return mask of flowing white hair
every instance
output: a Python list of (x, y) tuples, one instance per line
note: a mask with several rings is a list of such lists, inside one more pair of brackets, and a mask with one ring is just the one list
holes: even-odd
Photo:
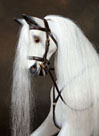
[[(49, 23), (51, 31), (56, 36), (58, 43), (58, 49), (56, 55), (56, 59), (57, 63), (55, 63), (56, 71), (58, 77), (60, 72), (62, 76), (62, 81), (64, 81), (64, 83), (65, 87), (63, 92), (64, 94), (64, 99), (67, 103), (72, 108), (71, 112), (67, 112), (66, 117), (68, 122), (68, 118), (69, 119), (73, 122), (73, 127), (76, 126), (78, 130), (76, 135), (79, 136), (80, 131), (79, 127), (81, 127), (85, 130), (86, 128), (88, 135), (93, 132), (93, 136), (98, 136), (99, 134), (99, 57), (97, 53), (90, 42), (89, 41), (84, 35), (77, 25), (70, 20), (62, 17), (50, 15), (51, 16), (46, 16), (46, 19), (51, 20), (53, 21)], [(77, 108), (78, 112), (74, 110)], [(78, 127), (77, 125), (78, 122)]]
[(13, 77), (12, 94), (12, 108), (11, 106), (12, 112), (12, 136), (29, 136), (30, 134), (30, 109), (31, 93), (31, 81), (28, 68), (27, 69), (28, 63), (28, 59), (29, 41), (29, 25), (24, 21), (26, 20), (21, 20), (22, 26), (23, 24), (20, 34), (18, 44), (16, 51), (15, 59), (14, 64)]

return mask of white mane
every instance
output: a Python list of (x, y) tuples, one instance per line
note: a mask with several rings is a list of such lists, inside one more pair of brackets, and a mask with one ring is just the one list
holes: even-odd
[(29, 136), (30, 130), (30, 114), (31, 92), (31, 83), (29, 70), (27, 68), (28, 63), (27, 59), (29, 47), (29, 26), (24, 20), (23, 22), (24, 24), (21, 30), (19, 39), (18, 44), (16, 51), (14, 66), (13, 77), (12, 95), (12, 128), (12, 135), (15, 136)]
[[(64, 93), (65, 97), (64, 98), (67, 103), (73, 108), (78, 110), (85, 109), (89, 107), (92, 107), (92, 111), (89, 111), (88, 115), (86, 112), (86, 122), (90, 112), (93, 112), (93, 115), (89, 118), (94, 118), (92, 123), (90, 124), (84, 124), (87, 129), (87, 125), (90, 125), (90, 130), (94, 123), (95, 128), (94, 129), (94, 136), (98, 136), (96, 135), (99, 134), (99, 93), (99, 87), (98, 83), (99, 79), (99, 57), (97, 53), (92, 45), (84, 35), (82, 31), (70, 20), (62, 17), (56, 16), (47, 16), (46, 19), (54, 21), (52, 22), (54, 23), (49, 23), (51, 31), (56, 37), (56, 38), (58, 42), (58, 50), (56, 54), (56, 58), (55, 63), (56, 73), (60, 78), (61, 79), (63, 78), (65, 83), (64, 83), (66, 87)], [(79, 114), (80, 115), (77, 114), (76, 118), (77, 120), (81, 120), (81, 116), (84, 112), (83, 110), (83, 113)]]

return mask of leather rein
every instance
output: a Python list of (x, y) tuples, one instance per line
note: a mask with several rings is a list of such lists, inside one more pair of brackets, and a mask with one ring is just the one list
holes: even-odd
[[(57, 125), (55, 117), (55, 110), (56, 104), (59, 98), (63, 101), (64, 104), (66, 104), (61, 94), (62, 90), (60, 91), (58, 87), (54, 78), (54, 76), (53, 76), (51, 71), (55, 69), (53, 68), (52, 68), (49, 66), (50, 64), (49, 60), (47, 60), (47, 55), (49, 50), (50, 42), (50, 38), (49, 40), (50, 36), (52, 40), (53, 40), (57, 47), (58, 47), (57, 41), (56, 40), (52, 34), (49, 27), (48, 23), (46, 19), (43, 19), (45, 27), (46, 28), (42, 28), (38, 26), (36, 27), (34, 27), (30, 26), (30, 29), (39, 30), (46, 32), (46, 41), (45, 46), (46, 44), (45, 49), (45, 54), (44, 52), (43, 58), (35, 56), (30, 56), (29, 58), (30, 60), (34, 60), (42, 62), (40, 65), (41, 69), (43, 69), (47, 75), (47, 72), (50, 76), (51, 80), (52, 80), (54, 85), (53, 88), (53, 119), (55, 126), (59, 128), (59, 129), (61, 128)], [(58, 94), (58, 95), (55, 99), (55, 88), (57, 92)]]

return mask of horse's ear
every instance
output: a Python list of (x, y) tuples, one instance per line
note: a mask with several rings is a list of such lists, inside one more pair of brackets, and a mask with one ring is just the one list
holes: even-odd
[(23, 25), (27, 22), (23, 19), (14, 18), (14, 22), (15, 20), (19, 25)]
[(32, 25), (33, 26), (37, 26), (35, 27), (40, 26), (34, 21), (36, 20), (32, 19), (32, 17), (25, 14), (22, 14), (23, 17), (27, 23), (31, 26)]
[(30, 26), (35, 27), (43, 27), (44, 25), (43, 20), (39, 18), (26, 15), (27, 14), (24, 14), (22, 15), (25, 20)]
[(14, 18), (15, 23), (16, 22), (20, 25), (22, 25), (22, 20), (17, 18)]

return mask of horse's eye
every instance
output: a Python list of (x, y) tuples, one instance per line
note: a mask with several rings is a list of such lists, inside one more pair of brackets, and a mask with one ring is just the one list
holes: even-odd
[(34, 41), (35, 43), (39, 43), (41, 41), (40, 37), (36, 36), (34, 36)]

